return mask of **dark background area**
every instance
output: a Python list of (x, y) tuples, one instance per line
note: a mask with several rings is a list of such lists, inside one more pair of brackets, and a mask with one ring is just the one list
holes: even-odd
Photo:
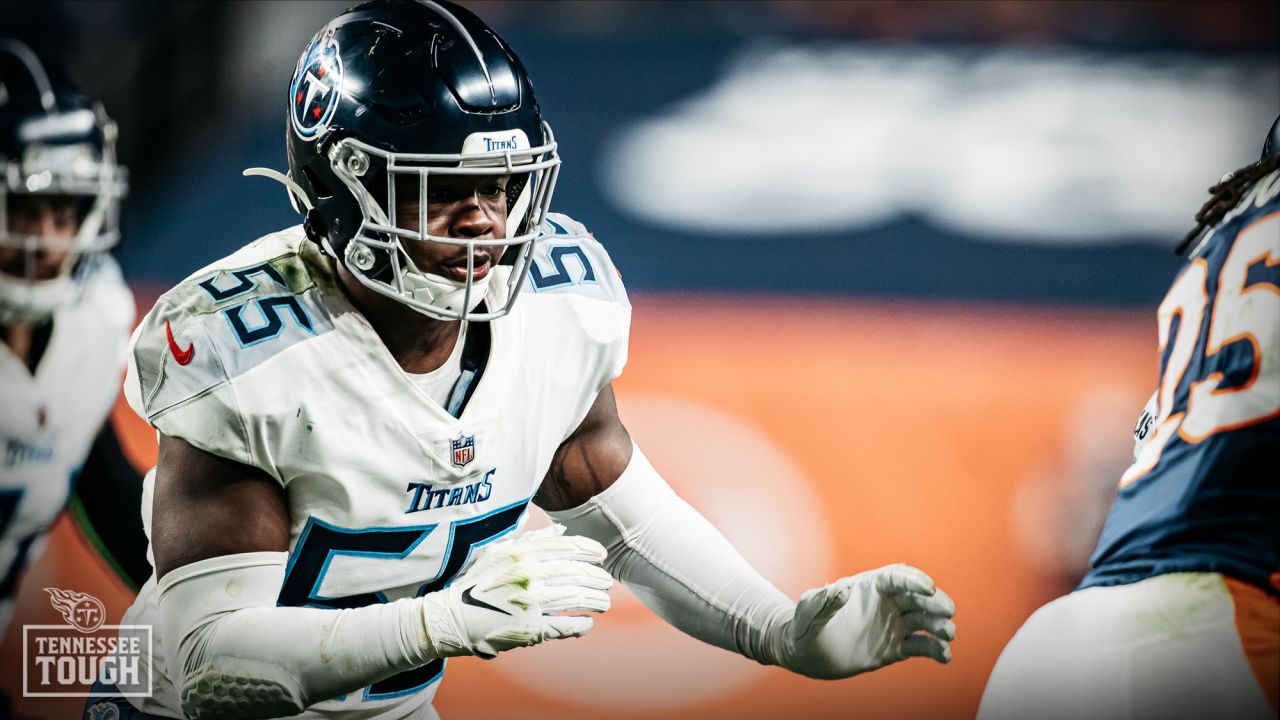
[[(806, 130), (787, 120), (797, 115), (832, 128), (856, 127), (857, 118), (830, 109), (848, 101), (839, 84), (779, 100), (761, 95), (740, 116), (761, 123), (769, 142), (796, 145), (795, 157), (769, 177), (778, 194), (794, 200), (761, 232), (712, 231), (643, 211), (646, 187), (628, 207), (609, 192), (614, 178), (634, 176), (628, 165), (611, 161), (628, 126), (662, 120), (715, 97), (722, 82), (754, 59), (794, 47), (831, 56), (900, 52), (905, 57), (927, 53), (974, 65), (979, 89), (984, 81), (982, 57), (1068, 58), (1045, 78), (1046, 87), (1064, 80), (1051, 74), (1080, 64), (1079, 76), (1099, 78), (1115, 68), (1146, 67), (1163, 84), (1180, 82), (1173, 64), (1200, 72), (1198, 85), (1188, 80), (1186, 101), (1148, 117), (1126, 117), (1139, 131), (1177, 122), (1183, 135), (1099, 170), (1112, 173), (1137, 162), (1198, 192), (1255, 155), (1269, 117), (1279, 111), (1280, 5), (1263, 2), (599, 2), (476, 2), (467, 4), (505, 35), (529, 68), (545, 112), (560, 141), (564, 165), (554, 207), (585, 222), (610, 249), (633, 290), (844, 295), (1141, 306), (1154, 305), (1180, 261), (1169, 252), (1197, 209), (1196, 202), (1172, 204), (1160, 226), (1123, 227), (1100, 216), (1097, 231), (1063, 242), (1047, 224), (998, 233), (932, 215), (927, 198), (891, 213), (815, 231), (810, 223), (788, 228), (795, 209), (859, 199), (859, 188), (811, 198), (791, 183), (825, 161), (822, 147), (806, 148)], [(258, 164), (283, 169), (284, 91), (298, 53), (312, 34), (347, 2), (7, 2), (0, 11), (0, 32), (21, 38), (64, 65), (86, 92), (101, 97), (121, 128), (120, 155), (131, 171), (132, 192), (125, 205), (126, 236), (118, 253), (132, 281), (168, 284), (260, 235), (298, 221), (279, 187), (261, 178), (241, 178), (240, 169)], [(710, 186), (760, 162), (749, 142), (720, 166), (692, 164)], [(1250, 112), (1226, 108), (1208, 123), (1196, 119), (1217, 97), (1205, 97), (1205, 75), (1217, 72), (1228, 96), (1244, 98)], [(1198, 137), (1215, 136), (1222, 151), (1194, 171), (1160, 164), (1194, 146)], [(1068, 179), (1047, 198), (1090, 213), (1089, 198), (1113, 192), (1104, 182), (1077, 187)], [(913, 185), (876, 166), (861, 169), (855, 155), (847, 176), (884, 184), (910, 199)], [(943, 176), (959, 165), (922, 142), (923, 159), (904, 147), (901, 163), (930, 163)], [(673, 178), (691, 173), (677, 155), (655, 149), (656, 163), (671, 162)], [(945, 109), (959, 113), (975, 95), (959, 94)], [(1143, 93), (1142, 74), (1117, 78)], [(1096, 109), (1074, 105), (1067, 109), (1086, 121)], [(1037, 123), (1034, 97), (1019, 106)], [(882, 64), (878, 71), (890, 87), (899, 82)], [(869, 95), (856, 101), (879, 107), (886, 99)], [(1040, 146), (1072, 140), (1044, 134)], [(1045, 166), (1028, 154), (1025, 169)], [(964, 150), (962, 133), (949, 146)]]

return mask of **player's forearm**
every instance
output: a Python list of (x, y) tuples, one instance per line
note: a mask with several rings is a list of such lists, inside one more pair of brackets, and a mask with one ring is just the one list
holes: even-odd
[(605, 568), (631, 588), (646, 606), (675, 627), (696, 638), (767, 664), (780, 664), (780, 627), (791, 617), (795, 604), (751, 567), (732, 545), (699, 513), (673, 492), (636, 446), (627, 469), (613, 485), (578, 508), (547, 513), (572, 533), (594, 538), (609, 550)]
[(161, 633), (170, 673), (179, 689), (184, 713), (191, 718), (267, 718), (294, 715), (311, 704), (357, 689), (434, 659), (419, 605), (412, 599), (345, 610), (275, 606), (284, 576), (286, 553), (262, 552), (212, 558), (176, 569), (161, 579), (160, 596)]

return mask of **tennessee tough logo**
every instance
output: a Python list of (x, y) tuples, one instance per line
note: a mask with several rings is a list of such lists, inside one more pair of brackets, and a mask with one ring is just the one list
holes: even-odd
[(291, 86), (291, 122), (295, 132), (304, 139), (313, 139), (328, 126), (339, 101), (343, 76), (343, 68), (338, 45), (330, 28), (314, 38), (300, 57)]

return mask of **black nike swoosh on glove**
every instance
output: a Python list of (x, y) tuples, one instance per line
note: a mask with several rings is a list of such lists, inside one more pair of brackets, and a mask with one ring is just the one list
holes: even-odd
[(492, 605), (477, 598), (472, 595), (473, 586), (467, 588), (462, 592), (461, 597), (463, 603), (477, 607), (490, 610), (508, 615), (512, 615), (512, 613)]

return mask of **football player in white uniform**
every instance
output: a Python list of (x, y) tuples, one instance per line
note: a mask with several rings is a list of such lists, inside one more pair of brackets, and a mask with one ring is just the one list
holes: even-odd
[[(266, 236), (189, 278), (162, 297), (135, 335), (125, 391), (134, 409), (161, 433), (148, 518), (155, 570), (125, 621), (155, 626), (154, 696), (114, 701), (121, 717), (427, 718), (447, 657), (494, 656), (511, 649), (584, 634), (608, 604), (612, 577), (625, 581), (661, 617), (706, 642), (816, 678), (843, 678), (917, 655), (948, 662), (954, 605), (923, 572), (900, 564), (845, 578), (791, 601), (756, 573), (709, 523), (673, 493), (633, 443), (617, 414), (610, 384), (625, 364), (631, 310), (621, 281), (603, 247), (576, 220), (548, 212), (560, 160), (522, 64), (506, 44), (473, 13), (448, 3), (377, 0), (344, 12), (317, 33), (297, 63), (288, 98), (288, 176), (261, 170), (288, 185), (304, 224)], [(516, 536), (532, 500), (558, 524)]]
[[(0, 637), (11, 619), (17, 577), (38, 548), (40, 539), (67, 502), (82, 466), (88, 474), (99, 474), (105, 462), (92, 456), (119, 450), (106, 419), (118, 395), (135, 303), (113, 259), (105, 252), (118, 241), (117, 208), (125, 189), (124, 170), (114, 162), (115, 129), (98, 104), (90, 102), (55, 72), (49, 71), (29, 47), (14, 39), (0, 38), (0, 388), (4, 399), (0, 415), (0, 443), (4, 444), (0, 472)], [(132, 472), (133, 495), (140, 495), (140, 477)], [(118, 524), (126, 527), (134, 513), (127, 512)]]

